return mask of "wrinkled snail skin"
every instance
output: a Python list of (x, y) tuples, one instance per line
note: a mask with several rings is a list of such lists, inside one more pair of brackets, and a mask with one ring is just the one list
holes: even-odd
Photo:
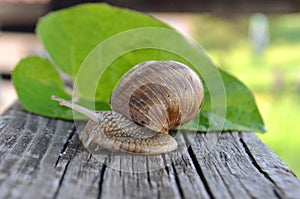
[(177, 147), (177, 143), (175, 139), (171, 136), (167, 134), (157, 133), (156, 132), (136, 124), (122, 115), (118, 113), (109, 111), (101, 111), (101, 113), (104, 117), (104, 120), (99, 123), (98, 124), (91, 120), (89, 120), (84, 130), (80, 134), (79, 136), (83, 143), (85, 147), (94, 153), (98, 153), (101, 147), (113, 151), (121, 151), (140, 154), (149, 155), (165, 153), (175, 150)]
[(146, 128), (135, 123), (119, 113), (110, 111), (105, 111), (95, 112), (78, 105), (55, 96), (50, 99), (58, 101), (62, 105), (73, 109), (89, 117), (90, 119), (82, 132), (80, 132), (79, 137), (87, 149), (91, 152), (96, 154), (103, 148), (113, 151), (121, 151), (145, 155), (150, 155), (166, 153), (175, 150), (177, 147), (177, 142), (173, 137), (167, 134), (158, 133), (152, 130)]
[(150, 155), (166, 153), (176, 150), (178, 145), (175, 139), (167, 133), (168, 131), (188, 122), (196, 116), (199, 112), (203, 102), (204, 91), (202, 83), (197, 74), (185, 65), (174, 61), (149, 61), (137, 65), (130, 70), (124, 75), (111, 95), (110, 104), (113, 111), (103, 111), (95, 112), (78, 105), (52, 95), (51, 99), (58, 101), (62, 105), (73, 109), (91, 118), (79, 136), (85, 147), (92, 153), (98, 153), (103, 148), (113, 151), (120, 151), (144, 155)]

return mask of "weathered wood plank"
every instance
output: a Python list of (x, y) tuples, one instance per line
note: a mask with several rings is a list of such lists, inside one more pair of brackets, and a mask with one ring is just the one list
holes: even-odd
[(112, 153), (104, 150), (100, 154), (92, 155), (84, 148), (79, 139), (73, 122), (45, 118), (25, 112), (20, 105), (16, 105), (2, 116), (0, 118), (0, 198), (121, 198), (300, 198), (300, 182), (290, 169), (264, 144), (252, 133), (176, 133), (176, 139), (179, 144), (179, 150), (168, 154), (153, 156), (139, 156), (121, 153)]
[(252, 134), (247, 135), (243, 132), (240, 136), (240, 140), (242, 143), (253, 164), (275, 187), (274, 192), (283, 198), (300, 198), (300, 189), (295, 189), (295, 187), (299, 187), (300, 185), (299, 181), (294, 180), (296, 176), (288, 167), (287, 165), (283, 163), (281, 159), (272, 152), (270, 148), (269, 148), (259, 140)]
[[(300, 194), (299, 190), (295, 190), (288, 193), (285, 190), (295, 189), (296, 187), (300, 187), (300, 183), (292, 173), (292, 171), (265, 145), (253, 134), (247, 133), (223, 133), (219, 138), (218, 142), (210, 153), (203, 157), (198, 156), (198, 151), (203, 147), (197, 142), (191, 142), (192, 146), (190, 152), (192, 158), (199, 164), (199, 168), (204, 176), (214, 197), (219, 198), (239, 198), (242, 196), (245, 198), (299, 198)], [(269, 165), (264, 167), (266, 173), (263, 172), (256, 162), (256, 156), (247, 149), (249, 141), (249, 147), (259, 153), (258, 160), (263, 165)], [(286, 184), (280, 188), (276, 182), (269, 179), (273, 178), (279, 179), (277, 178), (289, 179), (290, 183)], [(280, 165), (287, 170), (285, 174), (278, 172), (270, 172), (269, 167), (271, 169)], [(205, 135), (198, 134), (196, 139), (200, 139)], [(221, 192), (218, 190), (228, 190)], [(190, 138), (188, 134), (186, 138)], [(269, 177), (265, 174), (268, 173)], [(206, 136), (211, 136), (207, 134)]]
[[(55, 193), (60, 178), (63, 172), (57, 168), (50, 176), (45, 176), (50, 173), (46, 170), (53, 168), (55, 164), (58, 156), (59, 156), (61, 148), (64, 144), (67, 138), (67, 134), (64, 134), (74, 125), (70, 122), (65, 122), (52, 120), (20, 111), (17, 109), (9, 111), (5, 116), (0, 118), (1, 134), (0, 133), (1, 138), (0, 152), (1, 150), (0, 167), (1, 178), (0, 185), (1, 187), (0, 198), (20, 198), (28, 193), (36, 194), (36, 188), (47, 189), (42, 196), (50, 196), (51, 192)], [(33, 186), (38, 179), (44, 184), (41, 187)], [(6, 135), (10, 135), (12, 139), (2, 139)], [(45, 178), (41, 175), (36, 175), (40, 173), (48, 178)], [(28, 190), (33, 189), (33, 192), (29, 192)], [(49, 150), (53, 150), (51, 154)]]
[[(211, 198), (212, 195), (206, 187), (204, 182), (202, 181), (201, 177), (198, 173), (192, 160), (188, 152), (188, 146), (185, 140), (183, 132), (176, 135), (176, 139), (181, 147), (183, 149), (175, 154), (174, 153), (166, 154), (167, 163), (171, 162), (170, 166), (168, 166), (177, 180), (178, 187), (179, 187), (182, 193), (183, 198)], [(191, 137), (194, 137), (196, 133), (189, 132)]]

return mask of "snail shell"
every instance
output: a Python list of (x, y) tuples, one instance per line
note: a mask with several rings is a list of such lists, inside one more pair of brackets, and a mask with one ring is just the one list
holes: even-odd
[(181, 63), (173, 61), (150, 61), (139, 64), (130, 70), (124, 75), (111, 95), (110, 105), (113, 110), (125, 116), (135, 122), (157, 132), (166, 133), (170, 130), (188, 122), (198, 114), (203, 101), (204, 92), (202, 83), (197, 74), (187, 66)]
[(177, 127), (191, 120), (199, 113), (203, 100), (204, 91), (201, 81), (195, 72), (185, 65), (174, 61), (149, 61), (137, 65), (126, 73), (122, 78), (111, 96), (110, 102), (111, 108), (115, 111), (105, 111), (95, 112), (52, 95), (51, 99), (59, 101), (61, 105), (66, 106), (84, 114), (90, 118), (84, 130), (78, 135), (86, 148), (93, 153), (98, 153), (101, 148), (105, 148), (114, 151), (122, 151), (141, 154), (157, 154), (170, 152), (177, 148), (177, 143), (175, 139), (167, 133), (169, 130)]

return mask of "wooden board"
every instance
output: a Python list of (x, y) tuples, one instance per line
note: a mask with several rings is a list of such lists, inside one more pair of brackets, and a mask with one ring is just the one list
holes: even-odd
[(236, 132), (228, 133), (202, 133), (180, 132), (174, 133), (181, 149), (169, 154), (154, 156), (138, 156), (104, 151), (97, 155), (92, 155), (84, 148), (79, 139), (73, 122), (51, 119), (27, 113), (18, 103), (3, 115), (0, 118), (0, 198), (80, 198), (221, 198), (300, 198), (300, 182), (292, 171), (264, 144), (253, 134)]

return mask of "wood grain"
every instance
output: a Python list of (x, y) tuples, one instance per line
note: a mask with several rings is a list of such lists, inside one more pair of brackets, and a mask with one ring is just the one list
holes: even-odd
[(0, 198), (47, 198), (51, 199), (62, 198), (175, 198), (300, 198), (300, 182), (292, 171), (264, 144), (253, 134), (236, 132), (228, 133), (208, 133), (174, 132), (175, 137), (179, 144), (179, 150), (168, 154), (152, 156), (140, 156), (104, 151), (96, 155), (91, 155), (83, 146), (79, 139), (73, 122), (51, 119), (28, 113), (17, 103), (13, 108), (0, 117)]

